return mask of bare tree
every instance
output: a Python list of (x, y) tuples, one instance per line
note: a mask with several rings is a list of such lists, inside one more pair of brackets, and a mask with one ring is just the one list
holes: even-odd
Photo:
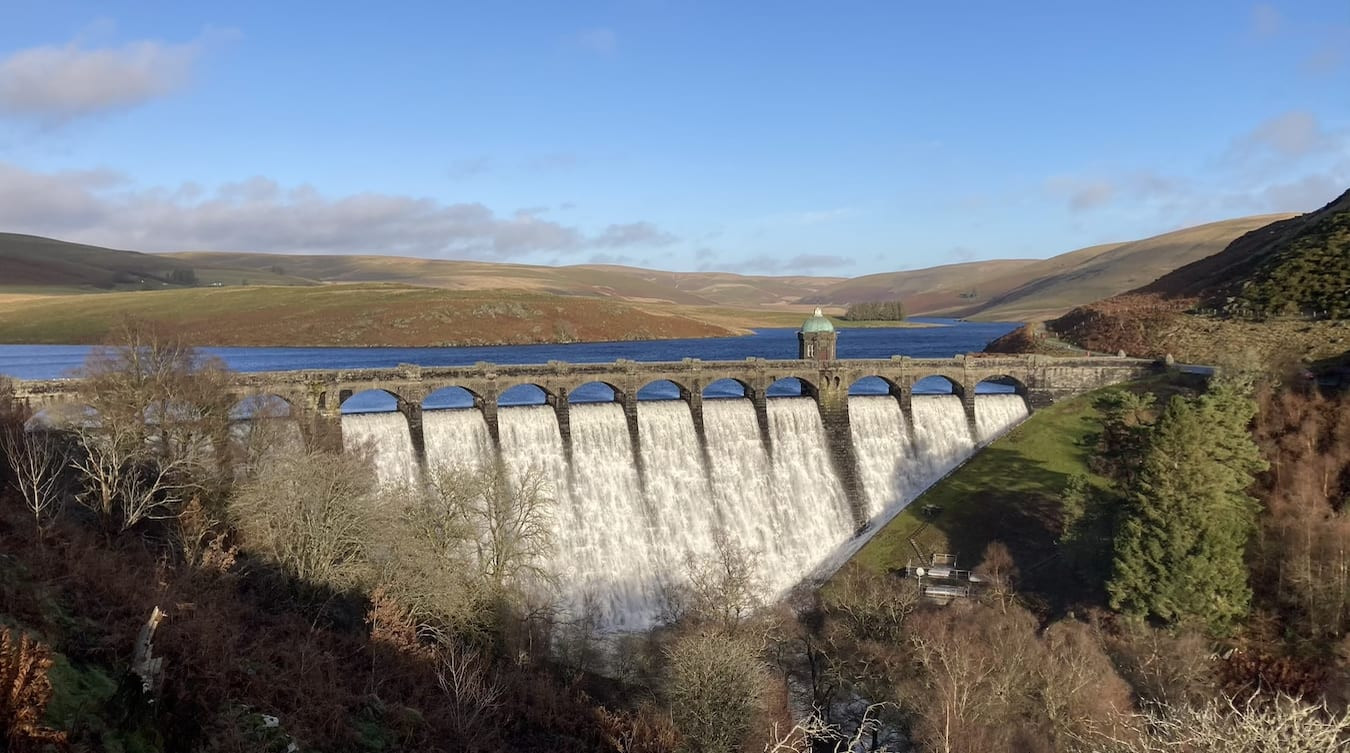
[(552, 614), (552, 576), (545, 565), (552, 541), (550, 530), (552, 498), (543, 475), (532, 472), (515, 481), (501, 463), (483, 468), (440, 467), (429, 473), (425, 485), (386, 491), (385, 507), (399, 510), (379, 549), (380, 578), (386, 590), (413, 615), (421, 632), (443, 640), (483, 641), (491, 637), (494, 629), (503, 627), (496, 612), (505, 607), (521, 615)]
[(244, 547), (268, 557), (297, 579), (308, 583), (344, 589), (361, 584), (369, 578), (376, 531), (386, 525), (374, 484), (374, 473), (360, 457), (294, 449), (273, 454), (262, 463), (254, 477), (239, 485), (229, 502), (229, 511)]
[(1332, 712), (1324, 703), (1310, 704), (1283, 695), (1265, 704), (1241, 704), (1230, 698), (1215, 699), (1198, 706), (1162, 704), (1153, 706), (1139, 720), (1149, 729), (1149, 734), (1140, 738), (1120, 739), (1107, 734), (1098, 734), (1084, 740), (1080, 749), (1094, 753), (1232, 753), (1340, 753), (1350, 747), (1350, 712)]
[(916, 581), (876, 573), (854, 562), (850, 562), (839, 571), (822, 593), (824, 604), (831, 614), (845, 620), (852, 638), (856, 640), (872, 640), (892, 642), (899, 640), (904, 621), (919, 605), (920, 597)]
[(97, 514), (107, 533), (123, 532), (144, 521), (166, 519), (174, 516), (179, 505), (197, 485), (194, 459), (187, 456), (166, 460), (146, 444), (140, 432), (128, 426), (115, 424), (106, 426), (80, 425), (73, 430), (81, 449), (71, 461), (71, 466), (79, 473), (82, 489), (76, 496), (76, 501)]
[(1016, 586), (1020, 574), (1014, 560), (1006, 545), (999, 541), (991, 541), (985, 548), (981, 563), (975, 568), (974, 573), (981, 577), (986, 585), (985, 594), (1001, 607), (1005, 613), (1017, 598)]
[(763, 583), (756, 570), (753, 554), (719, 530), (715, 535), (713, 553), (700, 559), (690, 552), (685, 558), (687, 582), (670, 584), (663, 592), (662, 618), (664, 622), (673, 623), (687, 620), (706, 625), (710, 624), (727, 633), (734, 632), (763, 605)]
[(501, 749), (495, 732), (499, 727), (506, 687), (491, 671), (486, 661), (477, 651), (450, 642), (441, 649), (436, 672), (437, 680), (449, 703), (439, 710), (446, 720), (458, 744), (469, 751)]
[(730, 753), (739, 749), (749, 736), (756, 717), (760, 715), (767, 682), (763, 665), (755, 646), (745, 638), (710, 632), (693, 634), (681, 638), (668, 648), (668, 696), (673, 720), (685, 743), (684, 748), (692, 753)]
[(82, 475), (83, 488), (76, 500), (97, 513), (108, 533), (124, 531), (145, 520), (172, 517), (189, 491), (203, 489), (225, 479), (231, 399), (228, 389), (228, 374), (218, 361), (199, 358), (196, 352), (181, 340), (147, 325), (127, 320), (114, 332), (113, 345), (93, 349), (82, 371), (78, 397), (89, 410), (74, 421), (73, 432), (81, 448), (72, 464)]
[(64, 472), (70, 460), (67, 443), (48, 432), (26, 432), (17, 430), (0, 430), (0, 448), (11, 471), (10, 483), (19, 494), (33, 517), (37, 534), (40, 539), (46, 525), (60, 512), (65, 497)]
[(823, 745), (833, 744), (828, 750), (832, 753), (852, 753), (866, 751), (870, 753), (886, 753), (890, 749), (883, 745), (872, 745), (872, 741), (883, 725), (878, 713), (890, 704), (880, 703), (867, 706), (852, 735), (846, 734), (839, 726), (828, 723), (815, 714), (796, 724), (785, 733), (781, 733), (776, 725), (769, 741), (764, 746), (764, 753), (818, 753), (823, 750)]
[(430, 491), (414, 518), (424, 527), (431, 526), (449, 548), (458, 535), (467, 547), (484, 581), (501, 594), (552, 581), (544, 562), (552, 549), (551, 525), (553, 500), (549, 482), (543, 474), (532, 470), (515, 479), (503, 464), (499, 462), (477, 470), (442, 468), (433, 474), (429, 483)]
[(96, 426), (126, 438), (129, 445), (141, 440), (154, 455), (170, 463), (186, 460), (200, 471), (219, 468), (226, 454), (232, 399), (229, 388), (229, 372), (218, 359), (204, 358), (180, 338), (146, 323), (128, 320), (115, 329), (109, 345), (93, 348), (81, 371), (80, 398), (97, 416)]

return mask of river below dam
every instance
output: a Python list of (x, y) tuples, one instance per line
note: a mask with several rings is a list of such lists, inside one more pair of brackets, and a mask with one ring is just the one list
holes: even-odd
[[(654, 383), (638, 393), (636, 438), (630, 431), (623, 408), (603, 386), (572, 391), (567, 441), (554, 409), (528, 390), (503, 392), (498, 418), (499, 442), (493, 443), (483, 415), (453, 389), (433, 394), (422, 406), (425, 467), (479, 467), (501, 460), (513, 476), (542, 475), (549, 484), (553, 543), (549, 569), (556, 573), (563, 603), (573, 612), (588, 604), (609, 630), (641, 630), (656, 624), (668, 589), (683, 582), (690, 562), (707, 561), (726, 541), (751, 554), (765, 599), (780, 595), (802, 581), (831, 571), (872, 533), (938, 479), (1028, 414), (1026, 402), (1007, 385), (984, 381), (976, 391), (974, 425), (945, 379), (919, 381), (907, 412), (879, 378), (862, 379), (851, 388), (847, 406), (854, 470), (864, 499), (851, 503), (832, 454), (817, 403), (790, 384), (767, 392), (768, 437), (762, 434), (753, 404), (733, 389), (720, 393), (715, 382), (704, 394), (702, 435), (674, 384)], [(613, 361), (622, 358), (641, 361), (793, 359), (797, 349), (796, 330), (772, 329), (737, 338), (478, 348), (203, 348), (239, 371), (454, 365)], [(357, 393), (343, 405), (342, 434), (349, 449), (370, 448), (381, 484), (414, 484), (421, 473), (408, 422), (386, 392)], [(946, 357), (977, 350), (1017, 325), (940, 321), (932, 328), (844, 329), (838, 335), (839, 358)], [(86, 346), (0, 346), (0, 374), (29, 379), (68, 376), (90, 351)], [(863, 535), (857, 535), (859, 514), (869, 521)]]

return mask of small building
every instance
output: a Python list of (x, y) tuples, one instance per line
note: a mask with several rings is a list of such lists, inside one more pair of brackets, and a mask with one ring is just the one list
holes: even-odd
[(818, 306), (812, 315), (803, 324), (798, 334), (799, 344), (799, 360), (831, 361), (836, 359), (836, 343), (837, 333), (833, 325)]

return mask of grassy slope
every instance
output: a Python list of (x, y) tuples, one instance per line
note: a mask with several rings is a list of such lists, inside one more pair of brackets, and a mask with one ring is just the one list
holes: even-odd
[(0, 304), (0, 343), (89, 343), (101, 341), (123, 314), (165, 323), (182, 332), (192, 342), (203, 345), (295, 346), (306, 345), (358, 346), (373, 345), (406, 346), (510, 344), (559, 341), (592, 341), (737, 335), (744, 330), (701, 321), (679, 313), (643, 310), (622, 302), (592, 298), (548, 296), (514, 291), (456, 291), (384, 284), (305, 287), (200, 288), (152, 292), (56, 297)]
[[(1021, 271), (1037, 264), (1036, 260), (1022, 259), (1018, 260), (996, 260), (946, 265), (923, 269), (868, 275), (836, 283), (805, 299), (807, 303), (842, 306), (850, 302), (901, 299), (911, 314), (939, 314), (972, 305), (972, 301), (983, 300), (1012, 286), (1030, 280)], [(975, 299), (963, 298), (963, 293), (981, 296)]]
[[(1110, 481), (1089, 469), (1093, 437), (1100, 429), (1100, 416), (1091, 404), (1100, 393), (1113, 389), (1154, 393), (1158, 405), (1164, 405), (1173, 395), (1193, 392), (1184, 378), (1167, 374), (1082, 395), (1036, 412), (915, 500), (857, 553), (853, 561), (875, 571), (889, 571), (920, 560), (910, 542), (911, 537), (923, 553), (944, 552), (957, 554), (959, 567), (976, 567), (988, 542), (997, 540), (1007, 545), (1021, 574), (1021, 587), (1062, 606), (1084, 596), (1078, 583), (1056, 564), (1058, 538), (1062, 530), (1061, 492), (1072, 475), (1082, 474), (1097, 488), (1110, 488)], [(920, 513), (925, 505), (936, 505), (942, 511), (929, 522)]]
[[(1013, 553), (1021, 566), (1029, 557), (1042, 560), (1048, 543), (1046, 531), (1057, 530), (1059, 515), (1058, 495), (1072, 474), (1087, 473), (1097, 485), (1107, 481), (1088, 472), (1085, 438), (1099, 429), (1089, 394), (1038, 411), (925, 492), (877, 534), (853, 558), (871, 570), (886, 571), (904, 566), (918, 557), (910, 543), (911, 536), (923, 552), (950, 552), (958, 555), (958, 564), (974, 567), (989, 540), (999, 539), (1024, 549)], [(920, 511), (925, 505), (937, 505), (943, 511), (931, 521), (925, 521)]]

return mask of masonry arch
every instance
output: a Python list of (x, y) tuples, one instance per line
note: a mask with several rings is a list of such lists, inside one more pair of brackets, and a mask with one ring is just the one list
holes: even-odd
[(898, 383), (891, 379), (880, 375), (873, 374), (862, 376), (855, 380), (849, 385), (848, 392), (849, 396), (874, 396), (899, 395), (903, 393), (903, 389)]
[(1018, 378), (1005, 374), (1001, 374), (983, 378), (976, 384), (975, 389), (976, 394), (1007, 394), (1014, 393), (1026, 399), (1029, 393), (1028, 387)]
[(291, 401), (279, 395), (272, 393), (257, 393), (243, 396), (236, 400), (230, 410), (230, 420), (235, 421), (282, 418), (287, 419), (295, 417), (296, 412)]
[(948, 375), (939, 373), (926, 375), (916, 378), (912, 384), (912, 393), (916, 395), (952, 394), (964, 399), (967, 390), (960, 380)]
[(676, 381), (668, 379), (662, 379), (649, 382), (641, 386), (636, 393), (636, 399), (640, 401), (667, 400), (676, 400), (683, 399), (692, 392), (687, 386)]
[(97, 410), (89, 404), (78, 402), (62, 402), (47, 405), (36, 412), (25, 421), (23, 426), (25, 431), (45, 431), (81, 425), (88, 427), (99, 426), (100, 416)]
[(478, 407), (482, 402), (482, 396), (467, 388), (459, 385), (449, 385), (437, 389), (428, 394), (422, 401), (422, 410), (451, 410)]
[(751, 394), (752, 390), (748, 383), (736, 378), (729, 377), (715, 380), (704, 387), (702, 393), (703, 399), (747, 398)]
[(543, 386), (533, 383), (519, 383), (502, 390), (497, 397), (497, 405), (503, 407), (540, 405), (556, 403), (556, 394)]
[(574, 386), (568, 393), (568, 402), (573, 404), (621, 402), (625, 392), (612, 384), (602, 380), (594, 380)]
[(819, 387), (814, 383), (801, 377), (793, 376), (786, 376), (778, 379), (771, 383), (765, 391), (765, 395), (770, 398), (779, 397), (808, 397), (819, 400)]
[(391, 391), (380, 388), (371, 388), (359, 391), (343, 390), (339, 391), (339, 406), (341, 414), (349, 414), (391, 412), (397, 410), (401, 397)]

